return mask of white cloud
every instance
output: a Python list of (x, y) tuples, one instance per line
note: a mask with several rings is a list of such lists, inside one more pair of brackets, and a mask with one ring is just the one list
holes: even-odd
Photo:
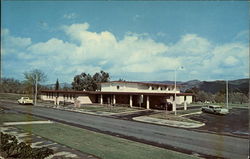
[(182, 36), (180, 40), (177, 43), (170, 47), (169, 53), (170, 52), (175, 55), (180, 55), (184, 54), (190, 56), (194, 55), (194, 56), (203, 54), (207, 54), (210, 50), (211, 48), (211, 44), (207, 39), (197, 36), (199, 35), (193, 34), (187, 34), (183, 36)]
[(32, 42), (31, 43), (31, 38), (27, 38), (13, 37), (11, 36), (7, 38), (9, 44), (10, 43), (12, 45), (14, 46), (12, 47), (25, 47), (29, 46)]
[(1, 29), (2, 35), (1, 33), (1, 38), (3, 42), (3, 43), (6, 47), (4, 48), (13, 48), (17, 47), (20, 48), (24, 48), (28, 46), (32, 43), (31, 38), (27, 38), (12, 36), (9, 31), (8, 29)]
[(235, 37), (234, 40), (239, 41), (244, 41), (249, 42), (249, 30), (242, 30), (244, 31), (240, 31)]
[(66, 14), (65, 15), (64, 13), (63, 18), (68, 19), (73, 19), (77, 18), (77, 14), (75, 13), (68, 13)]
[(66, 42), (63, 41), (59, 39), (53, 38), (47, 41), (48, 42), (43, 42), (37, 43), (29, 47), (27, 50), (32, 52), (33, 54), (44, 55), (62, 55), (71, 53), (75, 52), (76, 46), (76, 45)]
[(161, 37), (165, 37), (166, 35), (166, 33), (160, 32), (159, 31), (156, 35)]
[(136, 21), (141, 18), (142, 18), (142, 16), (137, 14), (135, 15), (134, 15), (132, 19), (134, 20), (132, 21)]
[(224, 62), (225, 64), (229, 66), (233, 66), (237, 64), (238, 62), (238, 61), (235, 57), (231, 56), (230, 56), (226, 58)]
[(1, 53), (6, 54), (17, 54), (21, 51), (19, 50), (24, 50), (29, 46), (33, 43), (32, 42), (31, 38), (18, 37), (16, 36), (11, 35), (9, 30), (4, 28), (2, 29), (1, 30), (1, 40), (2, 44), (1, 49)]
[(45, 21), (41, 21), (39, 22), (40, 28), (41, 28), (45, 30), (47, 30), (49, 28), (48, 23), (44, 22)]
[[(184, 70), (178, 72), (178, 79), (182, 80), (195, 79), (211, 79), (218, 78), (224, 75), (229, 76), (245, 77), (248, 72), (248, 53), (249, 55), (248, 45), (241, 43), (229, 43), (221, 45), (216, 45), (205, 38), (195, 34), (187, 34), (182, 36), (176, 43), (172, 44), (161, 43), (155, 41), (146, 33), (141, 34), (129, 32), (124, 35), (119, 41), (112, 32), (108, 31), (95, 32), (89, 31), (90, 25), (87, 23), (78, 24), (66, 25), (62, 27), (62, 31), (67, 35), (69, 40), (63, 40), (56, 38), (52, 38), (47, 41), (32, 44), (30, 38), (15, 37), (11, 37), (8, 30), (4, 30), (4, 36), (8, 37), (10, 42), (11, 40), (21, 43), (23, 50), (19, 52), (18, 58), (25, 60), (27, 67), (34, 68), (44, 68), (52, 76), (61, 76), (67, 79), (72, 79), (74, 75), (78, 74), (82, 72), (93, 73), (102, 70), (108, 71), (112, 76), (125, 75), (121, 78), (135, 79), (148, 80), (162, 80), (173, 79), (173, 70), (184, 65)], [(13, 52), (17, 52), (19, 46), (12, 41)], [(6, 48), (1, 49), (5, 50)]]

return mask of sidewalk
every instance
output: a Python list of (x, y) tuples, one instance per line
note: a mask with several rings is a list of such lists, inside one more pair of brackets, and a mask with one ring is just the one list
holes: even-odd
[(149, 123), (157, 124), (161, 125), (165, 125), (174, 127), (185, 128), (196, 128), (206, 125), (203, 123), (200, 124), (196, 123), (184, 122), (171, 120), (167, 120), (154, 118), (146, 116), (141, 116), (139, 117), (134, 117), (133, 120)]

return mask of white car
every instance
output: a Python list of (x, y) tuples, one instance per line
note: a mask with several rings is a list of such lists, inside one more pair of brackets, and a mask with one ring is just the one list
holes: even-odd
[(22, 98), (18, 99), (18, 103), (21, 104), (33, 104), (33, 100), (31, 99), (28, 98), (30, 97), (20, 97)]
[(214, 105), (207, 105), (209, 106), (205, 106), (201, 108), (202, 113), (203, 112), (215, 114), (221, 115), (225, 115), (229, 113), (229, 110), (221, 107), (222, 106)]

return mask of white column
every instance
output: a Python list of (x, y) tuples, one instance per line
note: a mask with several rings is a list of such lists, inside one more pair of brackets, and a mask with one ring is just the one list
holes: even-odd
[(57, 99), (55, 97), (54, 101), (54, 105), (57, 105)]
[(100, 104), (103, 104), (103, 97), (101, 93), (100, 98), (101, 96), (100, 100)]
[(176, 112), (176, 99), (174, 95), (173, 98), (173, 111)]
[(187, 103), (188, 102), (184, 101), (184, 110), (187, 110)]
[(114, 93), (113, 98), (113, 104), (116, 104), (116, 98)]
[(147, 97), (146, 109), (149, 109), (150, 105), (149, 107), (149, 96), (147, 96)]
[(187, 103), (186, 98), (188, 97), (184, 96), (184, 110), (187, 110)]
[(130, 95), (130, 107), (132, 107), (132, 95)]
[(57, 105), (59, 105), (59, 101), (60, 103), (59, 98), (59, 97), (57, 97)]

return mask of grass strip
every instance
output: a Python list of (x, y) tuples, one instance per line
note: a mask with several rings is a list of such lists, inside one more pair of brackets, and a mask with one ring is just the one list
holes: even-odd
[(90, 106), (86, 105), (88, 106), (83, 105), (85, 106), (81, 106), (80, 109), (91, 111), (96, 112), (109, 112), (116, 113), (127, 112), (139, 110), (141, 110), (143, 109), (135, 108), (122, 107), (114, 106), (92, 106), (92, 105)]
[(22, 114), (23, 115), (12, 113), (1, 113), (0, 116), (0, 125), (1, 125), (5, 122), (18, 122), (31, 121), (35, 121), (44, 120), (44, 119), (36, 117), (30, 115), (26, 115)]

